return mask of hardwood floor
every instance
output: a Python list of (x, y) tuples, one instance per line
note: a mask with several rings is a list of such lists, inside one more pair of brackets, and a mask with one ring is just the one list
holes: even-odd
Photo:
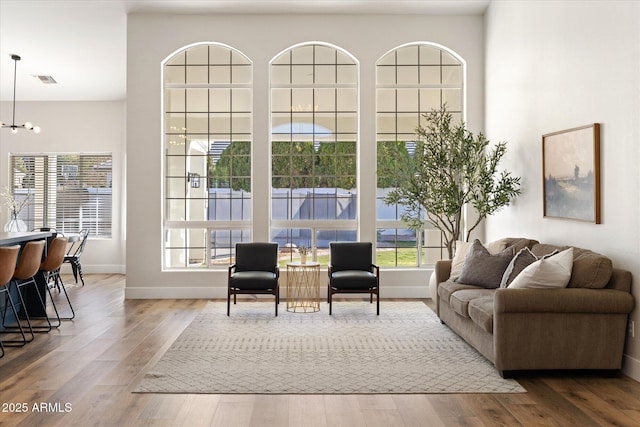
[(0, 426), (260, 426), (319, 426), (563, 426), (640, 426), (640, 383), (621, 375), (616, 378), (603, 378), (590, 374), (531, 374), (517, 379), (529, 392), (522, 394), (377, 395), (232, 395), (132, 394), (132, 390), (140, 378), (160, 357), (205, 304), (206, 300), (123, 300), (125, 275), (87, 275), (85, 287), (70, 287), (69, 292), (77, 312), (77, 319), (47, 334), (37, 334), (35, 341), (22, 348), (7, 348), (5, 357), (0, 360)]

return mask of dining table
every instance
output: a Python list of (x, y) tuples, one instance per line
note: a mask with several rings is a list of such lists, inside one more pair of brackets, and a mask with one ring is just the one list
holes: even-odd
[[(47, 231), (19, 232), (8, 232), (0, 231), (0, 246), (6, 246), (19, 245), (22, 247), (31, 241), (48, 239), (53, 236), (53, 232)], [(31, 288), (26, 288), (24, 294), (24, 298), (27, 311), (33, 317), (41, 317), (46, 316), (41, 307), (37, 295)], [(46, 291), (45, 286), (47, 286), (44, 274), (38, 272), (35, 277), (38, 288), (42, 297), (46, 300)], [(4, 312), (4, 308), (5, 300), (0, 301), (0, 312)], [(18, 296), (12, 293), (12, 297), (16, 302)], [(46, 255), (46, 248), (43, 257)], [(6, 284), (0, 284), (2, 286)]]

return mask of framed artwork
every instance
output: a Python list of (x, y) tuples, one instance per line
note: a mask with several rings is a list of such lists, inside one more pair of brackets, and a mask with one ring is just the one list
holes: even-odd
[(544, 217), (567, 219), (582, 221), (600, 224), (600, 127), (599, 122), (589, 125), (547, 134), (542, 136), (543, 160), (543, 205)]

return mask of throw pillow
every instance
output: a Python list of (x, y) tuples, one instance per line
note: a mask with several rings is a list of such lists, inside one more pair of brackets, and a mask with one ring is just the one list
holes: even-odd
[[(453, 280), (457, 279), (460, 275), (467, 255), (472, 246), (473, 242), (456, 241), (455, 246), (455, 252), (451, 267), (450, 278)], [(506, 247), (506, 239), (501, 239), (487, 243), (485, 247), (486, 247), (490, 254), (496, 254), (502, 252)]]
[(478, 286), (485, 288), (499, 288), (501, 280), (507, 267), (514, 255), (512, 247), (508, 248), (497, 254), (493, 255), (476, 239), (473, 243), (467, 255), (460, 276), (455, 281), (459, 283)]
[(560, 251), (556, 250), (539, 258), (534, 254), (531, 251), (528, 247), (525, 247), (516, 254), (507, 267), (501, 280), (500, 287), (505, 289), (526, 267), (542, 258), (547, 258), (556, 254)]
[(508, 287), (509, 289), (516, 288), (563, 288), (567, 286), (571, 277), (573, 262), (573, 248), (569, 248), (551, 257), (545, 257), (529, 265), (518, 274)]

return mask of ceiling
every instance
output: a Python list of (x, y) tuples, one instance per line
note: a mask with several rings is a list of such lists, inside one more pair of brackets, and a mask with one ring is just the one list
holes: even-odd
[[(13, 100), (13, 83), (14, 63), (10, 54), (19, 54), (22, 59), (17, 62), (16, 101), (66, 101), (123, 100), (126, 95), (126, 22), (128, 13), (176, 13), (187, 14), (216, 13), (250, 13), (255, 14), (306, 13), (435, 14), (479, 15), (484, 13), (491, 0), (82, 0), (0, 0), (0, 101)], [(58, 84), (44, 84), (34, 75), (51, 75)]]

